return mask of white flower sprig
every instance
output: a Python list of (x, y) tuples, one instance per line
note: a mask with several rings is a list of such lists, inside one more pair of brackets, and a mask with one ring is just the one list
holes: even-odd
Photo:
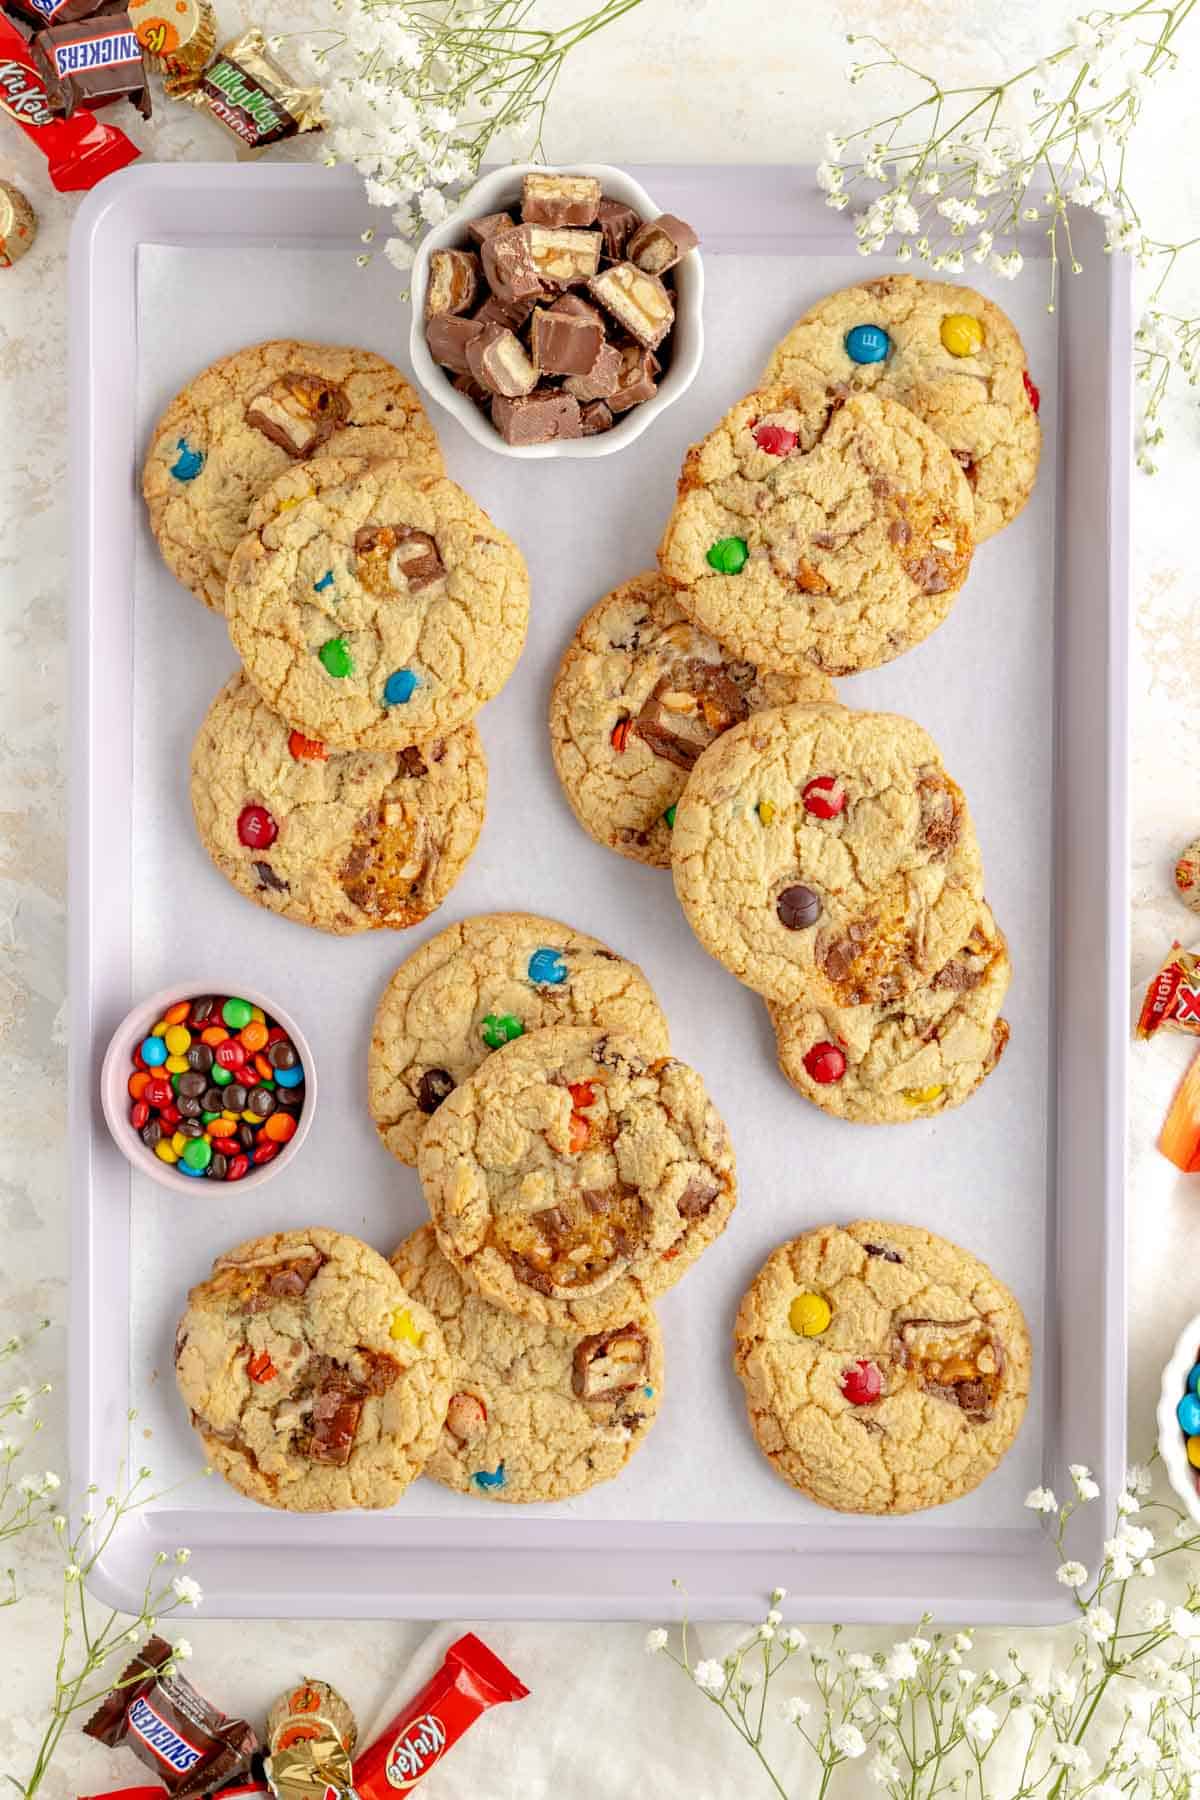
[[(22, 1800), (35, 1800), (65, 1730), (78, 1714), (93, 1711), (108, 1688), (119, 1685), (119, 1677), (103, 1673), (112, 1659), (131, 1657), (135, 1645), (181, 1607), (196, 1608), (203, 1598), (199, 1584), (188, 1576), (163, 1574), (164, 1564), (185, 1565), (191, 1552), (181, 1546), (171, 1558), (159, 1551), (147, 1575), (137, 1618), (90, 1604), (86, 1584), (122, 1522), (131, 1513), (161, 1497), (151, 1486), (151, 1471), (144, 1467), (128, 1478), (122, 1464), (112, 1493), (100, 1501), (95, 1484), (87, 1489), (75, 1520), (59, 1509), (54, 1498), (62, 1484), (55, 1472), (36, 1468), (17, 1475), (17, 1463), (32, 1452), (44, 1423), (36, 1415), (29, 1419), (29, 1439), (0, 1438), (0, 1541), (49, 1535), (62, 1557), (60, 1643), (52, 1678), (53, 1692), (34, 1764), (25, 1780), (7, 1777)], [(0, 1403), (0, 1422), (29, 1416), (36, 1398), (51, 1392), (50, 1383), (20, 1387)], [(182, 1638), (174, 1645), (168, 1670), (191, 1655), (191, 1646)], [(0, 1363), (27, 1347), (18, 1336), (0, 1346)], [(13, 1605), (18, 1598), (14, 1569), (6, 1571), (10, 1590), (0, 1604)]]
[(642, 0), (610, 0), (555, 32), (528, 24), (536, 0), (331, 0), (343, 24), (324, 32), (321, 45), (305, 44), (299, 54), (307, 71), (325, 80), (324, 104), (329, 126), (327, 163), (352, 162), (364, 177), (368, 201), (391, 211), (395, 233), (384, 244), (385, 253), (397, 269), (408, 269), (422, 232), (445, 218), (453, 196), (474, 180), (488, 151), (503, 141), (528, 140), (530, 157), (538, 158), (546, 108), (565, 58), (581, 44), (640, 4)]
[(958, 276), (971, 263), (1013, 280), (1025, 266), (1019, 239), (1032, 226), (1044, 231), (1049, 247), (1049, 309), (1056, 306), (1062, 267), (1082, 272), (1071, 236), (1070, 206), (1086, 207), (1104, 219), (1107, 251), (1131, 254), (1143, 270), (1155, 271), (1135, 345), (1136, 373), (1144, 393), (1138, 464), (1153, 473), (1153, 453), (1162, 440), (1161, 410), (1176, 371), (1192, 386), (1200, 376), (1200, 319), (1165, 312), (1159, 301), (1180, 254), (1200, 243), (1200, 237), (1174, 243), (1150, 237), (1126, 182), (1127, 148), (1152, 84), (1179, 63), (1174, 41), (1198, 0), (1143, 0), (1124, 10), (1094, 9), (1073, 21), (1068, 41), (1040, 59), (989, 85), (949, 87), (874, 36), (850, 36), (868, 54), (846, 70), (852, 85), (879, 69), (911, 78), (923, 89), (915, 104), (870, 124), (830, 136), (817, 175), (829, 205), (840, 211), (861, 200), (853, 222), (860, 252), (870, 255), (889, 247), (902, 262), (916, 257), (935, 271)]
[[(927, 1800), (946, 1794), (1066, 1797), (1075, 1794), (1094, 1800), (1191, 1800), (1200, 1793), (1200, 1582), (1185, 1572), (1184, 1598), (1172, 1607), (1157, 1595), (1138, 1603), (1136, 1583), (1148, 1582), (1165, 1562), (1200, 1549), (1200, 1531), (1174, 1506), (1148, 1502), (1149, 1475), (1139, 1466), (1129, 1470), (1097, 1575), (1066, 1553), (1071, 1520), (1100, 1493), (1089, 1467), (1071, 1465), (1072, 1499), (1061, 1505), (1048, 1487), (1033, 1488), (1024, 1505), (1052, 1520), (1060, 1581), (1072, 1590), (1079, 1625), (1072, 1646), (1044, 1675), (1031, 1675), (1015, 1647), (1008, 1650), (1002, 1669), (971, 1667), (974, 1633), (933, 1631), (927, 1615), (913, 1635), (874, 1655), (850, 1649), (840, 1627), (810, 1647), (802, 1631), (782, 1624), (783, 1590), (776, 1590), (764, 1621), (723, 1658), (694, 1659), (689, 1625), (683, 1624), (677, 1650), (663, 1627), (649, 1632), (645, 1650), (673, 1662), (752, 1750), (772, 1791), (787, 1798), (766, 1743), (768, 1690), (787, 1666), (800, 1670), (811, 1695), (792, 1692), (773, 1709), (808, 1745), (821, 1772), (796, 1791), (808, 1800), (840, 1792), (837, 1770), (864, 1757), (871, 1780), (893, 1800)], [(1002, 1743), (1014, 1750), (1020, 1784), (1000, 1790), (986, 1766)], [(1164, 1543), (1144, 1521), (1147, 1512), (1167, 1516), (1174, 1530)]]

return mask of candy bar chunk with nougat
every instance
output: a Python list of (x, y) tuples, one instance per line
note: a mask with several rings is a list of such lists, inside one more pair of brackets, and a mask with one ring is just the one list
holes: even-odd
[(587, 282), (598, 271), (602, 237), (599, 232), (532, 225), (528, 229), (531, 235), (531, 256), (539, 277), (545, 285), (563, 287)]
[(433, 250), (429, 260), (429, 272), (425, 309), (426, 319), (444, 315), (459, 315), (468, 311), (476, 299), (480, 276), (480, 260), (473, 252), (457, 249)]
[(671, 295), (658, 277), (644, 272), (628, 260), (602, 270), (587, 282), (588, 291), (641, 345), (650, 350), (656, 349), (671, 329), (675, 315)]
[(629, 239), (626, 254), (628, 259), (644, 272), (660, 276), (675, 265), (699, 243), (698, 235), (686, 222), (671, 214), (662, 214), (657, 219), (644, 223)]
[(522, 220), (527, 223), (555, 227), (583, 227), (592, 225), (596, 219), (601, 199), (600, 183), (595, 178), (536, 172), (524, 176), (522, 196)]
[(466, 353), (469, 372), (489, 393), (508, 398), (515, 398), (530, 393), (537, 384), (538, 372), (517, 335), (501, 325), (489, 325), (467, 345)]

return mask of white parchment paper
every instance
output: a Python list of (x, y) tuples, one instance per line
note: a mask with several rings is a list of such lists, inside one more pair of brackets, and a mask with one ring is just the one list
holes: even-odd
[[(237, 663), (222, 622), (176, 584), (141, 525), (134, 598), (135, 851), (134, 992), (147, 992), (193, 970), (234, 992), (241, 980), (275, 994), (305, 1027), (319, 1065), (320, 1095), (313, 1131), (295, 1163), (260, 1193), (199, 1182), (175, 1199), (139, 1176), (133, 1179), (131, 1390), (162, 1486), (197, 1472), (201, 1456), (175, 1392), (170, 1346), (185, 1292), (223, 1248), (264, 1231), (321, 1222), (361, 1236), (386, 1253), (426, 1216), (416, 1174), (392, 1161), (376, 1139), (365, 1105), (365, 1055), (376, 999), (395, 966), (445, 923), (478, 911), (525, 910), (561, 917), (642, 963), (666, 1007), (676, 1052), (701, 1070), (734, 1135), (742, 1200), (725, 1235), (660, 1306), (667, 1344), (667, 1397), (653, 1432), (620, 1481), (538, 1514), (614, 1520), (787, 1521), (798, 1531), (835, 1522), (779, 1481), (754, 1446), (730, 1363), (731, 1324), (742, 1292), (772, 1247), (814, 1224), (863, 1216), (919, 1223), (971, 1247), (1017, 1290), (1040, 1352), (1054, 1308), (1045, 1250), (1053, 1189), (1049, 1146), (1056, 328), (1035, 281), (994, 291), (1024, 334), (1048, 429), (1040, 485), (1021, 519), (981, 549), (952, 617), (931, 640), (887, 668), (838, 684), (847, 703), (908, 713), (929, 729), (970, 800), (988, 868), (988, 897), (1010, 940), (1016, 973), (1007, 1006), (1013, 1038), (999, 1070), (963, 1109), (899, 1127), (846, 1127), (803, 1102), (777, 1073), (765, 1007), (699, 949), (676, 904), (669, 876), (606, 853), (577, 827), (553, 774), (545, 720), (550, 681), (580, 615), (613, 585), (652, 564), (684, 451), (758, 375), (772, 343), (819, 295), (861, 277), (857, 256), (722, 256), (708, 252), (705, 363), (694, 387), (633, 446), (598, 462), (513, 462), (482, 449), (431, 403), (449, 470), (520, 544), (530, 564), (534, 601), (529, 641), (515, 677), (478, 720), (491, 765), (487, 823), (476, 855), (441, 911), (414, 931), (334, 940), (246, 903), (213, 869), (194, 832), (188, 793), (189, 747), (210, 700)], [(210, 360), (263, 337), (285, 336), (363, 344), (406, 366), (407, 309), (383, 260), (357, 271), (353, 246), (303, 249), (142, 246), (138, 264), (139, 420), (142, 443), (173, 393)], [(1044, 1425), (1039, 1380), (1016, 1448), (975, 1495), (918, 1518), (921, 1527), (1012, 1527), (1023, 1493), (1040, 1478)], [(506, 1510), (420, 1480), (395, 1509), (398, 1543), (411, 1516), (495, 1519)], [(250, 1506), (216, 1480), (177, 1489), (169, 1505), (227, 1509)]]

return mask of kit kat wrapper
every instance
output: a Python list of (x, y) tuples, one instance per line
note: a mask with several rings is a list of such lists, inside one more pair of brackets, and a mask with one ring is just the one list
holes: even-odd
[(415, 1787), (486, 1710), (498, 1704), (523, 1699), (530, 1691), (475, 1634), (467, 1634), (450, 1645), (443, 1663), (423, 1689), (396, 1715), (375, 1742), (353, 1763), (354, 1790), (359, 1800), (388, 1800)]

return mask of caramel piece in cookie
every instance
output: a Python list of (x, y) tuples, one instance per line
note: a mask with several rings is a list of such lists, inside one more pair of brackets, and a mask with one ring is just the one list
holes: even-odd
[(671, 842), (675, 891), (702, 945), (746, 984), (772, 1000), (844, 1007), (893, 1003), (930, 982), (966, 942), (978, 919), (983, 879), (982, 858), (964, 796), (942, 766), (935, 743), (921, 727), (902, 717), (811, 703), (760, 713), (728, 731), (696, 763), (677, 807)]
[[(974, 497), (976, 541), (982, 541), (1006, 525), (1022, 510), (1034, 485), (1040, 456), (1039, 393), (1028, 372), (1025, 349), (1014, 326), (997, 305), (969, 287), (902, 275), (888, 275), (846, 288), (819, 301), (776, 346), (764, 376), (764, 385), (814, 381), (833, 396), (868, 391), (906, 405), (943, 439), (964, 471)], [(864, 348), (876, 360), (860, 361)]]
[(210, 1463), (239, 1491), (262, 1504), (299, 1512), (391, 1506), (434, 1452), (453, 1388), (450, 1361), (434, 1316), (407, 1293), (386, 1259), (356, 1239), (322, 1227), (282, 1232), (243, 1244), (215, 1260), (211, 1276), (192, 1289), (176, 1334), (175, 1362), (178, 1385)]
[(973, 505), (966, 478), (941, 439), (909, 410), (869, 394), (840, 400), (811, 385), (765, 389), (742, 398), (684, 462), (676, 504), (659, 549), (660, 566), (687, 613), (739, 656), (776, 670), (813, 664), (834, 676), (886, 663), (924, 639), (946, 618), (965, 580), (972, 555)]
[(230, 563), (226, 611), (230, 635), (251, 681), (290, 726), (337, 749), (396, 750), (466, 723), (508, 680), (523, 647), (529, 608), (529, 574), (516, 546), (459, 487), (442, 477), (416, 478), (403, 463), (331, 457), (295, 467), (271, 484), (252, 509), (247, 530)]
[(191, 786), (193, 809), (200, 838), (218, 870), (247, 898), (290, 919), (339, 935), (385, 927), (403, 929), (422, 921), (444, 900), (472, 855), (484, 818), (488, 768), (473, 725), (396, 753), (340, 752), (287, 726), (241, 673), (222, 688), (201, 725), (192, 753)]
[(804, 700), (833, 700), (832, 683), (817, 669), (777, 677), (728, 656), (714, 639), (689, 622), (662, 576), (647, 572), (613, 590), (582, 619), (556, 676), (550, 703), (551, 747), (558, 775), (578, 820), (596, 840), (634, 859), (662, 867), (670, 866), (671, 827), (668, 818), (699, 755), (724, 731), (756, 711)]
[(663, 1347), (657, 1320), (649, 1309), (636, 1310), (619, 1326), (584, 1336), (522, 1318), (493, 1305), (471, 1289), (441, 1253), (432, 1226), (424, 1226), (406, 1240), (390, 1259), (404, 1287), (439, 1323), (450, 1360), (454, 1387), (440, 1441), (423, 1474), (461, 1492), (512, 1503), (561, 1501), (617, 1476), (644, 1440), (656, 1416), (663, 1390)]
[(838, 1008), (803, 999), (784, 1006), (769, 1003), (781, 1070), (800, 1094), (833, 1115), (859, 1124), (901, 1123), (948, 1111), (969, 1098), (996, 1066), (1008, 1042), (1009, 1026), (999, 1014), (1012, 977), (1007, 944), (985, 904), (967, 941), (927, 985), (892, 1003)]
[(527, 914), (491, 914), (456, 922), (423, 944), (394, 974), (380, 1001), (374, 1020), (368, 1063), (368, 1096), (371, 1115), (386, 1146), (400, 1161), (415, 1164), (424, 1127), (443, 1101), (498, 1048), (528, 1033), (554, 1025), (589, 1025), (634, 1037), (649, 1052), (665, 1056), (670, 1049), (667, 1023), (643, 971), (596, 939), (553, 920)]
[(735, 1329), (734, 1368), (744, 1388), (750, 1424), (759, 1446), (778, 1473), (812, 1500), (837, 1510), (878, 1514), (903, 1513), (943, 1504), (972, 1490), (999, 1464), (1021, 1427), (1030, 1386), (1032, 1351), (1025, 1319), (1014, 1296), (977, 1258), (952, 1243), (916, 1227), (861, 1220), (846, 1227), (823, 1226), (782, 1245), (765, 1263), (741, 1302)]
[(414, 389), (395, 367), (370, 351), (278, 340), (249, 347), (217, 362), (190, 381), (168, 407), (155, 428), (143, 472), (143, 490), (152, 531), (171, 571), (212, 609), (223, 611), (229, 559), (245, 532), (251, 506), (268, 484), (300, 458), (357, 454), (400, 458), (422, 474), (442, 474), (443, 463), (436, 439)]
[(594, 1028), (561, 1026), (530, 1033), (490, 1059), (443, 1102), (425, 1127), (417, 1164), (442, 1252), (486, 1299), (525, 1318), (589, 1333), (617, 1326), (673, 1284), (724, 1229), (736, 1201), (736, 1177), (729, 1137), (696, 1072), (671, 1058), (654, 1057), (630, 1038), (598, 1033)]

